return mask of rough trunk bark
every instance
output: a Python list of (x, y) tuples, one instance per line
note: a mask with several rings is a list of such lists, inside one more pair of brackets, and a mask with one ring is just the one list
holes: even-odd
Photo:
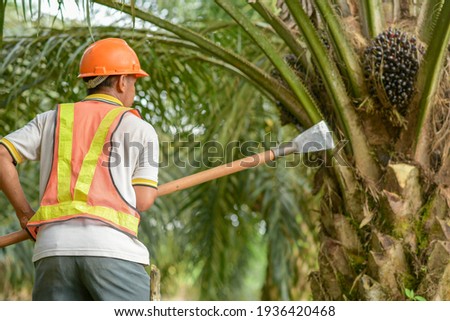
[(387, 167), (381, 191), (376, 197), (364, 199), (363, 213), (351, 216), (343, 210), (340, 199), (333, 195), (344, 193), (333, 189), (328, 190), (321, 209), (322, 233), (321, 249), (319, 257), (319, 270), (309, 275), (314, 299), (319, 300), (397, 300), (414, 299), (405, 294), (411, 290), (417, 295), (429, 300), (450, 300), (450, 198), (443, 185), (429, 184), (418, 168), (414, 165), (402, 163), (390, 163)]
[(160, 271), (155, 265), (151, 265), (150, 270), (150, 277), (151, 281), (150, 292), (150, 301), (159, 301), (161, 300), (160, 287), (160, 277), (161, 279)]

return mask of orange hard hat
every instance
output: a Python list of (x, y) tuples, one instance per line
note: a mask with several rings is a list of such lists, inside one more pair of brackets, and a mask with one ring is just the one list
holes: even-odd
[(87, 77), (100, 76), (116, 75), (131, 74), (137, 77), (144, 77), (149, 75), (146, 72), (142, 70), (137, 56), (133, 49), (124, 40), (117, 38), (106, 38), (98, 41), (90, 45), (85, 51), (80, 62), (80, 68), (78, 78), (83, 78)]

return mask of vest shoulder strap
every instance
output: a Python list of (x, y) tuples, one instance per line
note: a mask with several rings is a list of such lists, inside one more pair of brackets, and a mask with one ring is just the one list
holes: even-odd
[(57, 198), (59, 203), (70, 201), (71, 199), (70, 183), (71, 177), (72, 140), (74, 119), (74, 103), (68, 103), (66, 104), (60, 104), (58, 110), (59, 123), (58, 148), (57, 173)]
[(99, 159), (101, 155), (105, 141), (111, 126), (117, 117), (130, 110), (130, 108), (120, 107), (110, 110), (102, 120), (95, 134), (88, 151), (83, 160), (79, 174), (74, 189), (74, 200), (79, 201), (87, 201), (87, 199), (97, 165)]

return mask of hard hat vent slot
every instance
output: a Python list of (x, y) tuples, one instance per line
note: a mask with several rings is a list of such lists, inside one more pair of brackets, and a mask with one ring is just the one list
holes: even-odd
[(96, 74), (106, 74), (106, 70), (105, 67), (95, 67), (94, 72)]

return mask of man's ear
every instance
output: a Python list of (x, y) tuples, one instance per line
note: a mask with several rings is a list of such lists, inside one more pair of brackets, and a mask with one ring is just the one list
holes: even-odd
[(120, 75), (117, 80), (116, 87), (116, 88), (119, 93), (121, 93), (125, 92), (126, 88), (126, 84), (127, 78), (126, 80), (127, 75)]

